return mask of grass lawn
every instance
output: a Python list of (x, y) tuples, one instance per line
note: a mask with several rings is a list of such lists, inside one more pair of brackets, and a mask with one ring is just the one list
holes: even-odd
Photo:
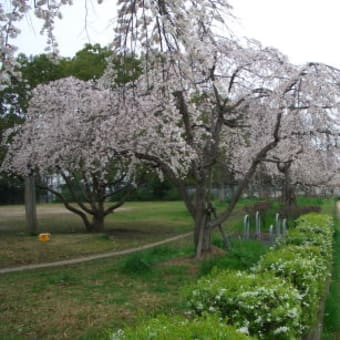
[(105, 233), (95, 234), (86, 233), (79, 217), (70, 213), (58, 204), (38, 206), (39, 232), (49, 232), (52, 236), (50, 242), (41, 244), (36, 237), (25, 234), (24, 221), (24, 208), (20, 206), (0, 207), (0, 268), (17, 265), (53, 261), (93, 254), (124, 249), (168, 238), (172, 236), (191, 231), (192, 227), (192, 221), (182, 202), (155, 202), (150, 203), (136, 202), (128, 203), (120, 210), (110, 215), (106, 219)]
[[(12, 338), (53, 339), (73, 339), (84, 338), (93, 339), (95, 335), (102, 339), (104, 329), (111, 328), (117, 329), (134, 323), (140, 318), (152, 315), (157, 312), (181, 311), (183, 307), (178, 293), (181, 288), (196, 278), (195, 262), (178, 259), (183, 253), (192, 251), (187, 241), (181, 241), (171, 248), (158, 248), (158, 254), (150, 251), (148, 258), (153, 258), (153, 262), (140, 262), (133, 257), (108, 259), (71, 267), (6, 275), (0, 276), (0, 338), (8, 339)], [(176, 254), (178, 260), (173, 262), (164, 260)], [(138, 265), (142, 269), (134, 273), (129, 271), (130, 266), (135, 270)], [(139, 259), (144, 254), (139, 254)], [(161, 256), (162, 252), (166, 255)]]
[[(105, 221), (105, 231), (101, 234), (94, 234), (86, 233), (79, 217), (65, 210), (61, 204), (38, 205), (38, 214), (39, 232), (51, 232), (51, 240), (47, 243), (40, 243), (37, 237), (28, 235), (25, 231), (24, 206), (0, 206), (0, 268), (18, 265), (62, 260), (87, 255), (124, 249), (169, 238), (173, 236), (192, 231), (192, 219), (182, 202), (127, 202), (122, 209), (108, 216)], [(243, 201), (225, 226), (226, 230), (231, 233), (241, 227), (242, 223), (240, 217), (243, 213)]]
[[(333, 269), (332, 278), (330, 286), (329, 294), (326, 301), (324, 320), (323, 333), (321, 338), (324, 340), (335, 340), (340, 339), (340, 211), (335, 211), (333, 206), (333, 213), (335, 220), (335, 233), (334, 242), (333, 265)], [(338, 210), (340, 207), (338, 204)]]
[[(0, 275), (0, 339), (106, 339), (111, 330), (115, 330), (134, 324), (139, 320), (160, 313), (184, 313), (185, 307), (180, 290), (197, 280), (199, 276), (209, 271), (214, 265), (244, 269), (252, 265), (265, 249), (252, 241), (247, 244), (241, 242), (222, 260), (209, 259), (200, 264), (192, 257), (193, 251), (192, 240), (189, 238), (136, 254), (123, 257), (118, 257), (66, 267)], [(52, 232), (52, 241), (46, 244), (40, 244), (35, 238), (25, 235), (23, 227), (23, 217), (5, 217), (0, 213), (0, 226), (5, 226), (0, 233), (0, 260), (3, 266), (14, 264), (53, 260), (109, 250), (126, 248), (183, 233), (191, 230), (192, 222), (182, 203), (178, 202), (127, 203), (122, 210), (109, 217), (105, 234), (99, 235), (83, 234), (81, 224), (73, 216), (59, 211), (57, 215), (40, 213), (40, 231)], [(228, 222), (225, 229), (235, 232), (242, 224), (244, 202), (242, 203)], [(61, 209), (56, 204), (55, 209)], [(8, 254), (11, 249), (12, 255)]]

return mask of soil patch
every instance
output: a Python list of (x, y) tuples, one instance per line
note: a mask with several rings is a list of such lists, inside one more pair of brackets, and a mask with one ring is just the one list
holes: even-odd
[(199, 263), (201, 262), (194, 257), (192, 256), (189, 257), (178, 257), (174, 258), (162, 263), (162, 266), (169, 267), (173, 266), (184, 267), (186, 268), (188, 273), (193, 274), (191, 275), (197, 274), (199, 267)]
[(119, 235), (132, 234), (147, 234), (151, 233), (148, 231), (135, 229), (131, 229), (125, 228), (127, 229), (121, 228), (115, 228), (117, 229), (112, 229), (107, 231), (106, 234), (115, 236)]

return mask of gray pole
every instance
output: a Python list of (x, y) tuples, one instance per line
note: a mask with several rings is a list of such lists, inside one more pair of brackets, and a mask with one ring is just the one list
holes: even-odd
[(25, 177), (25, 207), (26, 221), (26, 225), (28, 233), (32, 235), (36, 235), (37, 233), (37, 223), (36, 202), (36, 198), (35, 183), (33, 174)]

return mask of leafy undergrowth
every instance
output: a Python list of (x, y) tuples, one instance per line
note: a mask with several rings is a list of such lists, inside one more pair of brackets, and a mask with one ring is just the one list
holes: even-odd
[(232, 244), (230, 249), (225, 256), (219, 256), (204, 260), (200, 265), (200, 275), (205, 275), (211, 272), (214, 268), (219, 269), (227, 269), (245, 270), (250, 268), (257, 263), (262, 255), (265, 254), (268, 249), (268, 246), (258, 241), (254, 240), (233, 240)]
[(204, 318), (198, 318), (190, 321), (182, 317), (175, 316), (171, 317), (163, 315), (153, 319), (147, 320), (136, 327), (125, 330), (119, 330), (111, 336), (111, 340), (131, 340), (170, 339), (192, 340), (193, 339), (217, 339), (240, 340), (249, 340), (250, 338), (240, 332), (234, 327), (221, 323), (218, 317), (208, 316)]

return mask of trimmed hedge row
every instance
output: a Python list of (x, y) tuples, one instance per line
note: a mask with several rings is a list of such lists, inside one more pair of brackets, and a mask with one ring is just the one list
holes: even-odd
[(297, 225), (295, 229), (291, 230), (288, 234), (285, 244), (292, 244), (304, 246), (309, 245), (314, 245), (319, 247), (322, 254), (329, 261), (331, 261), (332, 255), (333, 238), (334, 228), (334, 223), (333, 219), (329, 216), (324, 214), (310, 213), (302, 216), (296, 220)]
[(217, 313), (244, 333), (256, 336), (262, 339), (298, 339), (310, 329), (315, 322), (326, 281), (330, 274), (330, 268), (332, 253), (333, 219), (327, 215), (311, 213), (297, 219), (295, 228), (288, 231), (287, 239), (281, 239), (268, 253), (264, 255), (255, 267), (252, 273), (228, 271), (216, 272), (200, 280), (193, 289), (188, 299), (192, 311), (196, 316), (206, 312)]
[(321, 254), (319, 247), (313, 246), (304, 246), (288, 245), (286, 246), (272, 250), (261, 259), (255, 269), (256, 272), (271, 272), (277, 277), (283, 278), (297, 289), (301, 297), (302, 314), (301, 319), (301, 324), (302, 330), (307, 330), (315, 321), (316, 313), (325, 285), (329, 272), (329, 268), (328, 263)]
[(190, 288), (187, 298), (193, 319), (189, 320), (178, 316), (162, 316), (146, 321), (134, 328), (119, 331), (111, 335), (111, 340), (138, 339), (144, 340), (151, 339), (224, 339), (235, 340), (250, 339), (249, 335), (264, 339), (298, 339), (309, 330), (315, 321), (319, 306), (324, 290), (326, 281), (330, 274), (330, 267), (332, 254), (333, 219), (326, 215), (312, 213), (300, 217), (296, 222), (296, 228), (289, 230), (286, 239), (280, 239), (271, 250), (265, 254), (251, 272), (226, 270), (220, 271), (216, 270), (199, 280), (195, 286)]
[(255, 335), (262, 338), (266, 336), (271, 339), (280, 339), (282, 334), (290, 337), (299, 332), (301, 321), (301, 297), (298, 291), (290, 284), (276, 277), (271, 273), (258, 274), (236, 271), (223, 271), (218, 273), (210, 275), (199, 280), (189, 299), (189, 303), (192, 311), (197, 315), (201, 315), (209, 312), (213, 313), (217, 312), (222, 318), (226, 318), (228, 323), (235, 325), (242, 332), (248, 334)]

